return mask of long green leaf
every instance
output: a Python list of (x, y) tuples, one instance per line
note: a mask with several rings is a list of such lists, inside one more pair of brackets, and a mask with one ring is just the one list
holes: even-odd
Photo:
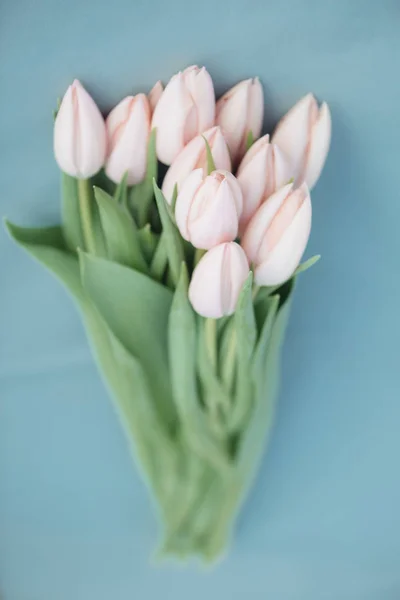
[(138, 231), (132, 218), (122, 206), (116, 203), (115, 199), (99, 188), (95, 188), (94, 191), (96, 200), (99, 210), (107, 247), (109, 258), (114, 261), (137, 270), (145, 274), (148, 270), (146, 262), (143, 256), (138, 236)]
[(173, 427), (176, 422), (176, 413), (172, 401), (168, 364), (167, 341), (167, 326), (172, 297), (171, 292), (145, 275), (121, 265), (82, 253), (80, 255), (82, 281), (84, 289), (106, 323), (115, 336), (129, 352), (139, 360), (149, 380), (149, 384), (152, 394), (156, 401), (159, 412), (168, 427)]
[(11, 237), (58, 278), (68, 289), (73, 296), (81, 303), (84, 299), (84, 295), (80, 280), (79, 267), (77, 257), (68, 252), (65, 244), (64, 233), (61, 227), (35, 228), (26, 228), (15, 225), (8, 221), (5, 221), (5, 225)]
[(160, 236), (151, 230), (150, 224), (146, 224), (143, 228), (138, 231), (139, 240), (142, 250), (142, 252), (148, 264), (150, 264), (153, 258), (153, 256), (159, 242)]
[(182, 239), (175, 225), (172, 221), (169, 214), (165, 197), (160, 189), (154, 180), (154, 189), (156, 201), (163, 229), (163, 236), (169, 263), (174, 284), (177, 285), (180, 276), (181, 266), (184, 261), (184, 255)]
[(156, 153), (156, 129), (152, 129), (148, 142), (147, 159), (147, 167), (145, 179), (140, 183), (132, 187), (130, 195), (130, 205), (136, 217), (137, 215), (137, 222), (140, 228), (145, 226), (148, 221), (150, 208), (154, 196), (153, 185), (153, 180), (157, 180), (158, 172), (158, 165)]

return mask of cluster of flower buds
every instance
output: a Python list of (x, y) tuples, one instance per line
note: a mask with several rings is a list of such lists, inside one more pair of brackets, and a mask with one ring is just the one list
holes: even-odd
[[(90, 178), (103, 167), (109, 179), (118, 184), (126, 174), (128, 185), (136, 185), (145, 178), (149, 137), (152, 130), (156, 129), (156, 150), (158, 159), (169, 167), (161, 185), (167, 203), (171, 203), (175, 187), (178, 192), (174, 209), (176, 224), (183, 238), (199, 249), (207, 250), (192, 273), (189, 296), (194, 309), (205, 317), (217, 318), (234, 313), (240, 290), (251, 267), (257, 286), (277, 286), (290, 278), (301, 260), (311, 230), (311, 203), (309, 190), (315, 185), (323, 168), (330, 145), (331, 121), (328, 105), (324, 103), (319, 107), (312, 94), (305, 95), (280, 121), (271, 139), (268, 134), (260, 138), (264, 114), (264, 102), (262, 86), (257, 78), (240, 82), (216, 102), (212, 79), (204, 67), (192, 66), (172, 77), (164, 89), (159, 81), (149, 93), (126, 97), (104, 119), (94, 101), (78, 81), (74, 81), (64, 96), (55, 121), (54, 150), (59, 167), (69, 175), (82, 179)], [(210, 151), (215, 170), (208, 172)]]

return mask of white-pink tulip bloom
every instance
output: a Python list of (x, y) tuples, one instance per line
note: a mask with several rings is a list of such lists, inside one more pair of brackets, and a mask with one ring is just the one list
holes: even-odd
[(146, 94), (139, 94), (135, 96), (129, 96), (124, 99), (111, 111), (106, 120), (106, 124), (108, 140), (108, 156), (105, 170), (108, 177), (116, 183), (120, 182), (126, 171), (128, 185), (134, 185), (143, 180), (145, 176), (147, 160), (147, 148), (150, 131), (150, 106)]
[(205, 138), (209, 144), (216, 168), (229, 171), (231, 168), (231, 162), (227, 145), (219, 127), (214, 127), (193, 139), (182, 151), (175, 160), (168, 170), (163, 181), (162, 190), (169, 203), (176, 183), (179, 191), (183, 182), (194, 169), (201, 168), (206, 171), (207, 165), (207, 159)]
[(236, 242), (229, 242), (218, 245), (207, 252), (199, 262), (193, 273), (189, 288), (189, 299), (195, 311), (202, 316), (210, 318), (220, 318), (234, 313), (241, 290), (249, 272), (249, 265), (243, 249)]
[(267, 199), (259, 208), (249, 223), (242, 240), (242, 245), (250, 263), (254, 266), (255, 283), (260, 286), (272, 286), (279, 285), (291, 277), (298, 265), (305, 250), (310, 233), (312, 212), (310, 194), (307, 186), (304, 182), (299, 188), (294, 188), (293, 184), (288, 184)]
[(148, 98), (150, 106), (152, 113), (153, 113), (158, 102), (163, 92), (163, 86), (161, 82), (162, 81), (157, 81), (153, 87), (150, 91), (148, 95)]
[(287, 184), (292, 177), (290, 166), (287, 160), (280, 150), (277, 145), (269, 143), (269, 135), (265, 135), (252, 145), (244, 157), (238, 169), (237, 178), (241, 187), (243, 195), (243, 210), (240, 223), (240, 231), (243, 232), (249, 221), (263, 201), (284, 185)]
[(247, 138), (250, 130), (255, 140), (259, 137), (261, 132), (264, 112), (264, 99), (262, 86), (258, 78), (241, 81), (222, 96), (218, 101), (216, 107), (216, 124), (220, 126), (225, 137), (231, 153), (233, 165), (237, 165), (245, 153)]
[(208, 176), (204, 177), (203, 169), (196, 169), (186, 179), (177, 198), (175, 210), (176, 223), (184, 239), (191, 242), (193, 246), (202, 249), (209, 249), (224, 242), (232, 241), (237, 237), (239, 220), (242, 209), (242, 193), (236, 178), (228, 171), (218, 170), (214, 171)]
[(271, 141), (278, 146), (290, 162), (295, 179), (295, 183), (300, 184), (305, 181), (310, 189), (314, 187), (321, 173), (329, 150), (331, 135), (331, 117), (328, 105), (324, 102), (319, 109), (316, 100), (312, 94), (308, 94), (299, 101), (279, 122)]
[(155, 108), (152, 123), (152, 128), (157, 128), (157, 136), (156, 140), (157, 154), (160, 161), (167, 165), (171, 164), (182, 150), (194, 137), (210, 128), (214, 124), (215, 116), (215, 98), (214, 89), (211, 77), (204, 67), (191, 66), (175, 75), (166, 86)]
[(56, 160), (61, 170), (76, 178), (85, 179), (95, 175), (102, 167), (105, 161), (106, 153), (106, 130), (104, 120), (97, 106), (94, 101), (78, 80), (74, 80), (65, 93), (55, 120), (54, 129), (54, 151)]

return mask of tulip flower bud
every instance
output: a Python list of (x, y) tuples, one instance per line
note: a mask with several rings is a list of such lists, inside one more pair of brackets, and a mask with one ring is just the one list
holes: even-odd
[(74, 177), (84, 179), (91, 177), (101, 169), (105, 161), (106, 151), (106, 131), (103, 117), (94, 101), (77, 79), (69, 87), (62, 100), (54, 125), (54, 151), (56, 160), (61, 170)]
[(156, 83), (150, 91), (148, 95), (149, 105), (150, 103), (150, 108), (152, 112), (153, 113), (158, 102), (163, 92), (163, 86), (161, 82), (162, 81), (157, 81)]
[(271, 141), (278, 146), (290, 162), (296, 184), (300, 184), (305, 181), (310, 189), (314, 187), (322, 171), (329, 150), (331, 135), (331, 117), (328, 105), (324, 101), (319, 110), (317, 102), (312, 94), (308, 94), (303, 98), (280, 120)]
[(209, 144), (216, 168), (228, 171), (231, 170), (231, 162), (227, 145), (219, 127), (214, 127), (193, 139), (181, 152), (168, 170), (163, 181), (162, 190), (169, 203), (176, 183), (179, 191), (183, 182), (194, 169), (202, 168), (206, 174), (207, 165), (207, 160), (206, 147), (204, 137)]
[(236, 178), (228, 171), (218, 170), (214, 171), (208, 176), (204, 177), (203, 169), (196, 169), (186, 179), (177, 198), (175, 210), (176, 223), (184, 239), (191, 242), (196, 247), (202, 249), (209, 249), (221, 243), (234, 240), (237, 236), (239, 219), (242, 209), (242, 194)]
[(207, 252), (199, 262), (193, 273), (189, 288), (189, 299), (195, 311), (202, 316), (210, 318), (220, 318), (234, 313), (241, 290), (249, 272), (249, 265), (243, 249), (236, 242), (229, 242), (218, 245)]
[(106, 121), (108, 140), (108, 156), (105, 170), (108, 177), (116, 183), (120, 182), (124, 174), (128, 172), (127, 181), (128, 185), (136, 184), (143, 180), (146, 172), (148, 138), (150, 133), (150, 106), (146, 95), (140, 93), (136, 96), (128, 96), (117, 105), (109, 114)]
[(311, 227), (311, 202), (308, 187), (304, 182), (300, 188), (293, 189), (293, 184), (288, 184), (267, 199), (259, 208), (249, 223), (242, 240), (242, 245), (250, 263), (254, 266), (255, 281), (258, 286), (272, 286), (279, 285), (287, 280), (292, 276), (300, 261), (308, 241)]
[(152, 122), (152, 128), (157, 128), (157, 135), (156, 146), (158, 159), (169, 166), (182, 150), (194, 137), (210, 128), (214, 124), (215, 114), (215, 97), (213, 85), (210, 75), (204, 67), (200, 69), (196, 66), (191, 66), (174, 76), (167, 85), (155, 109)]
[(237, 178), (241, 187), (243, 195), (243, 210), (240, 223), (240, 232), (244, 231), (249, 221), (256, 211), (262, 202), (284, 185), (288, 183), (292, 176), (288, 162), (280, 150), (276, 145), (269, 143), (269, 136), (265, 135), (253, 144), (243, 159), (238, 169)]
[(230, 150), (233, 164), (237, 165), (245, 153), (248, 134), (252, 132), (253, 138), (256, 139), (260, 136), (263, 121), (264, 105), (264, 100), (262, 87), (258, 78), (243, 81), (236, 85), (222, 96), (218, 101), (216, 107), (216, 123), (220, 126), (225, 137)]

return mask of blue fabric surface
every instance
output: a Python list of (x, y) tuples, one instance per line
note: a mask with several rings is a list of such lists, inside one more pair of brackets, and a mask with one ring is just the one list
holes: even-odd
[(259, 74), (266, 89), (266, 124), (271, 125), (301, 96), (311, 90), (331, 104), (333, 120), (333, 146), (323, 175), (313, 194), (314, 224), (307, 255), (322, 253), (322, 262), (302, 278), (296, 296), (284, 353), (283, 379), (276, 427), (256, 487), (242, 514), (232, 552), (216, 570), (206, 573), (193, 564), (183, 569), (169, 562), (156, 569), (149, 559), (156, 541), (157, 529), (149, 499), (130, 458), (120, 425), (92, 362), (82, 327), (72, 304), (59, 284), (0, 233), (0, 596), (6, 600), (105, 600), (152, 599), (289, 600), (397, 600), (400, 596), (400, 392), (399, 373), (400, 303), (399, 242), (400, 197), (398, 192), (400, 116), (400, 7), (397, 0), (289, 0), (278, 2), (262, 0), (205, 0), (190, 11), (186, 1), (99, 0), (2, 0), (0, 10), (0, 128), (1, 213), (19, 224), (50, 224), (59, 221), (58, 172), (52, 156), (52, 108), (73, 77), (79, 77), (105, 110), (132, 91), (147, 91), (159, 77), (165, 81), (177, 70), (192, 63), (206, 64), (221, 91), (242, 78)]

